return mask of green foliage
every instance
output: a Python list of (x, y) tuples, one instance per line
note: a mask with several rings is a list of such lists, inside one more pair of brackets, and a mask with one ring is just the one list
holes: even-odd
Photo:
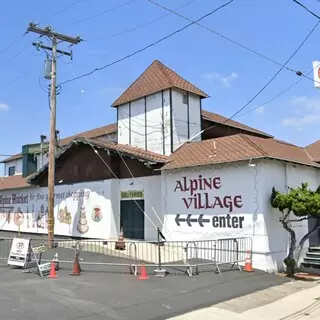
[(272, 189), (271, 197), (270, 201), (272, 206), (282, 212), (285, 210), (287, 210), (295, 215), (299, 217), (309, 216), (320, 218), (320, 185), (315, 192), (308, 188), (308, 183), (303, 183), (298, 187), (290, 190), (288, 194), (286, 193), (281, 193), (275, 190), (275, 188)]

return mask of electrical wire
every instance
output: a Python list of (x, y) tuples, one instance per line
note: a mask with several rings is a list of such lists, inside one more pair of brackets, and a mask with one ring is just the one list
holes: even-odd
[(101, 16), (118, 9), (130, 4), (136, 1), (137, 0), (131, 0), (126, 2), (106, 10), (100, 13), (82, 19), (71, 23), (64, 26), (65, 27), (73, 26), (73, 25), (77, 24), (93, 19)]
[(1, 51), (0, 52), (0, 56), (10, 49), (13, 46), (24, 37), (26, 33), (23, 34), (18, 37), (12, 42), (4, 49)]
[(294, 2), (303, 8), (312, 15), (318, 19), (320, 19), (320, 16), (315, 13), (309, 9), (304, 5), (298, 1), (297, 0), (293, 0)]
[[(159, 17), (148, 22), (129, 29), (112, 34), (91, 39), (85, 41), (94, 41), (98, 40), (107, 39), (113, 38), (121, 35), (135, 31), (142, 28), (150, 25), (170, 15), (171, 14), (167, 13)], [(175, 10), (179, 10), (185, 7), (191, 3), (195, 1), (196, 0), (191, 0), (186, 3), (176, 8)]]
[(77, 1), (72, 4), (71, 4), (63, 9), (62, 9), (59, 11), (58, 11), (50, 16), (50, 18), (52, 18), (66, 11), (75, 6), (84, 1), (85, 0), (79, 0)]
[[(1, 51), (0, 52), (0, 56), (6, 52), (7, 51), (24, 37), (28, 32), (24, 32), (23, 34), (19, 36), (13, 41), (4, 49)], [(48, 17), (50, 18), (54, 17), (64, 12), (85, 0), (79, 0), (74, 3), (68, 6), (61, 10), (56, 12), (50, 16)], [(19, 52), (16, 56), (20, 54)]]
[(134, 52), (114, 61), (101, 67), (98, 67), (89, 72), (85, 73), (81, 75), (62, 82), (60, 85), (64, 85), (71, 82), (75, 81), (75, 80), (89, 76), (96, 72), (100, 71), (111, 66), (123, 61), (144, 51), (162, 42), (183, 31), (197, 22), (202, 20), (218, 11), (223, 8), (235, 1), (233, 0), (229, 0), (228, 2), (224, 4), (204, 15), (198, 19), (194, 22), (192, 22), (183, 27), (178, 29), (164, 37), (163, 37), (152, 43)]
[(27, 49), (32, 46), (29, 44), (27, 44), (23, 49), (19, 51), (14, 55), (10, 57), (10, 58), (0, 65), (0, 68), (4, 66), (13, 60), (21, 54)]
[(228, 37), (227, 37), (220, 33), (195, 21), (175, 11), (160, 4), (153, 0), (146, 0), (149, 2), (183, 19), (190, 22), (193, 22), (200, 27), (226, 40), (248, 51), (269, 61), (279, 66), (283, 67), (287, 70), (295, 73), (296, 75), (301, 76), (309, 80), (314, 82), (315, 80), (302, 73), (301, 71), (292, 69), (293, 68), (288, 67), (277, 61), (261, 53), (242, 44)]
[(10, 84), (12, 84), (26, 77), (32, 73), (33, 72), (35, 71), (33, 70), (28, 70), (26, 73), (19, 76), (11, 81)]
[[(231, 120), (240, 113), (265, 90), (278, 75), (292, 59), (298, 52), (309, 38), (314, 31), (318, 26), (320, 23), (320, 19), (309, 32), (307, 35), (290, 57), (289, 57), (285, 63), (271, 78), (255, 95), (251, 98), (240, 108), (230, 117), (223, 122), (222, 125), (230, 120)], [(213, 125), (201, 131), (196, 135), (187, 141), (189, 141), (193, 140), (196, 137), (204, 132), (209, 130), (217, 126), (218, 125)]]
[[(102, 157), (99, 153), (98, 151), (88, 139), (88, 138), (83, 135), (81, 135), (78, 137), (84, 138), (89, 145), (93, 150), (94, 152), (99, 158), (118, 182), (120, 185), (121, 183), (121, 182), (119, 178), (117, 176), (112, 169)], [(131, 200), (134, 201), (134, 202), (144, 215), (154, 227), (157, 231), (157, 227), (154, 223), (150, 218), (146, 212), (141, 207), (137, 201), (132, 197), (131, 196)], [(122, 157), (119, 152), (117, 149), (117, 151), (121, 158)]]

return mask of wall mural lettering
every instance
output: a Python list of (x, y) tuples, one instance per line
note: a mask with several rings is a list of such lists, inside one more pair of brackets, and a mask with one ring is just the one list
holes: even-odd
[[(186, 223), (187, 226), (191, 227), (197, 224), (201, 227), (210, 224), (215, 228), (233, 228), (231, 229), (243, 228), (244, 216), (231, 215), (234, 211), (243, 207), (243, 202), (242, 195), (226, 195), (222, 196), (214, 193), (224, 187), (220, 177), (204, 177), (200, 174), (196, 179), (190, 179), (185, 176), (175, 182), (174, 192), (182, 195), (181, 200), (186, 211), (191, 210), (201, 211), (200, 214), (189, 214), (185, 217), (181, 217), (184, 213), (177, 214), (175, 220), (177, 226), (181, 226), (181, 223)], [(226, 215), (219, 215), (211, 216), (214, 211), (220, 209), (227, 211)], [(202, 211), (206, 210), (206, 215), (211, 215), (205, 217)]]
[[(0, 220), (5, 221), (8, 228), (17, 226), (22, 230), (33, 232), (37, 232), (41, 229), (48, 229), (48, 207), (47, 203), (48, 199), (47, 189), (44, 187), (44, 192), (38, 191), (34, 191), (18, 193), (5, 193), (0, 195)], [(66, 190), (65, 186), (55, 188), (64, 192), (55, 192), (55, 219), (58, 223), (54, 226), (58, 230), (64, 225), (69, 227), (63, 231), (69, 233), (69, 230), (72, 230), (72, 225), (75, 224), (77, 231), (81, 234), (85, 234), (89, 232), (90, 228), (87, 218), (88, 213), (93, 223), (99, 222), (103, 219), (101, 199), (97, 193), (84, 188), (73, 190)]]

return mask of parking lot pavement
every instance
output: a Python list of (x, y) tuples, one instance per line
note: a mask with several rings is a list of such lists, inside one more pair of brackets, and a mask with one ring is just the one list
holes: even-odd
[(71, 267), (57, 272), (57, 278), (53, 279), (46, 277), (42, 279), (38, 275), (23, 273), (21, 269), (11, 269), (3, 263), (0, 267), (0, 281), (2, 289), (0, 295), (0, 318), (8, 320), (24, 320), (39, 319), (54, 320), (58, 319), (69, 320), (110, 320), (114, 319), (129, 320), (161, 320), (193, 310), (218, 303), (287, 282), (287, 279), (257, 271), (250, 273), (235, 271), (229, 271), (219, 275), (209, 272), (201, 274), (195, 277), (189, 277), (185, 275), (169, 275), (164, 278), (154, 278), (151, 274), (149, 279), (143, 281), (129, 274), (99, 272), (94, 270), (83, 268), (84, 272), (79, 276), (70, 276)]

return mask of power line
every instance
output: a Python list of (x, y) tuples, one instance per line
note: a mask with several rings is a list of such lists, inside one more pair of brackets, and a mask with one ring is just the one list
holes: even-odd
[(294, 2), (303, 8), (307, 11), (312, 15), (317, 18), (320, 19), (320, 16), (315, 13), (309, 9), (304, 5), (298, 1), (297, 0), (293, 0)]
[(50, 16), (49, 18), (52, 18), (66, 11), (75, 6), (84, 1), (85, 0), (79, 0), (77, 1), (72, 4), (71, 4), (63, 9), (62, 9), (59, 11), (58, 11)]
[[(285, 67), (290, 61), (298, 52), (308, 39), (320, 23), (320, 19), (315, 25), (309, 32), (307, 35), (301, 43), (293, 53), (287, 60), (285, 63), (271, 78), (253, 97), (240, 108), (230, 117), (223, 122), (223, 124), (231, 120), (236, 116), (243, 110), (253, 101), (264, 91), (277, 76)], [(213, 128), (217, 125), (213, 125), (201, 131), (196, 135), (190, 139), (188, 140), (190, 141), (194, 139), (196, 137), (204, 132)]]
[(204, 15), (198, 19), (194, 22), (192, 22), (181, 28), (175, 31), (164, 37), (163, 37), (156, 41), (134, 52), (101, 67), (96, 68), (91, 71), (65, 81), (64, 81), (59, 85), (63, 85), (74, 81), (91, 75), (96, 72), (100, 71), (111, 66), (123, 61), (158, 44), (185, 30), (186, 29), (197, 22), (200, 21), (216, 12), (232, 3), (235, 0), (229, 0), (228, 2), (224, 4)]
[(225, 36), (222, 34), (191, 19), (175, 11), (160, 4), (153, 0), (146, 0), (157, 6), (161, 8), (190, 22), (193, 22), (200, 27), (236, 45), (242, 48), (275, 64), (279, 66), (285, 67), (286, 70), (290, 71), (295, 73), (296, 75), (301, 76), (313, 82), (315, 81), (315, 80), (302, 73), (301, 71), (292, 69), (292, 68), (285, 66), (281, 63), (261, 53), (242, 44), (230, 38)]
[(23, 34), (18, 37), (12, 42), (4, 49), (1, 51), (0, 52), (0, 56), (10, 49), (13, 46), (24, 37), (26, 33)]
[[(95, 38), (87, 40), (88, 41), (94, 41), (98, 40), (114, 38), (114, 37), (119, 36), (123, 34), (129, 33), (137, 30), (150, 25), (170, 15), (170, 12), (148, 22), (134, 27), (129, 29), (112, 34)], [(185, 7), (191, 3), (195, 1), (196, 0), (191, 0), (186, 3), (176, 8), (175, 10), (179, 10)]]
[[(303, 79), (304, 78), (301, 78), (297, 81), (296, 81), (293, 83), (288, 87), (282, 91), (272, 98), (268, 100), (262, 104), (258, 107), (256, 107), (245, 112), (237, 116), (238, 117), (240, 117), (252, 112), (272, 102), (287, 92), (300, 83)], [(313, 69), (312, 69), (306, 73), (307, 75), (311, 74), (314, 70), (318, 68), (320, 65), (318, 65)]]
[(67, 27), (84, 22), (98, 17), (106, 14), (113, 11), (123, 7), (132, 3), (136, 1), (137, 0), (130, 0), (120, 5), (113, 7), (95, 15), (87, 17), (77, 21), (71, 23), (64, 26), (65, 27)]
[[(16, 38), (16, 39), (9, 44), (6, 48), (1, 51), (0, 52), (0, 56), (10, 49), (13, 46), (24, 37), (27, 33), (26, 31), (25, 33), (24, 33)], [(62, 13), (75, 6), (81, 2), (85, 1), (83, 0), (79, 0), (72, 4), (71, 4), (63, 9), (60, 10), (56, 12), (49, 17), (50, 18), (54, 17)]]
[(0, 69), (2, 67), (13, 60), (21, 54), (27, 49), (30, 47), (30, 44), (27, 44), (23, 49), (19, 51), (14, 55), (10, 57), (10, 58), (0, 65)]

